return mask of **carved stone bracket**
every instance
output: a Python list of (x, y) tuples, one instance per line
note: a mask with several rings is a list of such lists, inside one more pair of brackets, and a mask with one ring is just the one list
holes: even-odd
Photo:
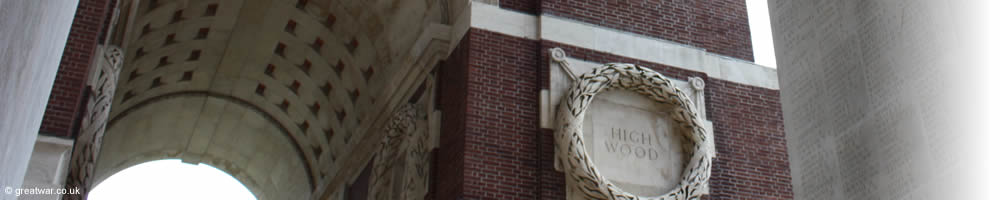
[(576, 81), (578, 81), (578, 79), (575, 75), (577, 74), (570, 69), (569, 64), (564, 51), (560, 48), (551, 48), (550, 51), (551, 57), (553, 61), (557, 62), (564, 72), (569, 76), (571, 80)]
[(698, 77), (689, 77), (688, 80), (692, 89), (694, 94), (691, 99), (695, 105), (700, 116), (702, 117), (701, 120), (705, 120), (706, 113), (704, 106), (704, 90), (705, 84), (702, 78)]
[(413, 104), (407, 104), (395, 112), (389, 123), (384, 129), (387, 133), (377, 148), (372, 168), (372, 173), (369, 184), (369, 200), (422, 199), (428, 190), (429, 172), (429, 165), (428, 158), (430, 150), (430, 137), (428, 131), (418, 127), (418, 121), (426, 116), (419, 107)]
[[(567, 183), (567, 197), (595, 199), (695, 199), (708, 193), (708, 182), (711, 170), (712, 140), (705, 129), (697, 108), (682, 90), (664, 76), (652, 70), (630, 64), (607, 64), (581, 76), (570, 87), (559, 106), (556, 135), (556, 153), (560, 163), (556, 166), (565, 172)], [(693, 143), (693, 153), (684, 171), (679, 185), (665, 194), (654, 197), (639, 196), (623, 190), (601, 174), (587, 152), (583, 134), (583, 127), (586, 111), (595, 96), (606, 89), (622, 89), (632, 91), (643, 95), (658, 103), (668, 105), (672, 108), (669, 117), (680, 126), (687, 140)], [(693, 83), (696, 90), (703, 87), (703, 83)]]
[(81, 194), (77, 195), (64, 195), (64, 199), (83, 199), (87, 194), (93, 183), (92, 176), (106, 126), (109, 119), (109, 114), (123, 60), (123, 54), (121, 49), (112, 45), (102, 45), (98, 47), (100, 55), (95, 60), (94, 67), (88, 82), (90, 93), (87, 103), (87, 111), (82, 119), (80, 131), (73, 148), (67, 180), (65, 187), (69, 189), (80, 188)]

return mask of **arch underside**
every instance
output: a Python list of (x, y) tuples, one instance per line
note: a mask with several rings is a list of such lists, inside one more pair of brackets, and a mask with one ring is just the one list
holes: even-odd
[(433, 26), (447, 23), (450, 16), (448, 6), (462, 1), (438, 0), (407, 1), (402, 0), (350, 1), (328, 0), (263, 0), (259, 1), (187, 0), (123, 1), (118, 31), (125, 59), (112, 103), (110, 117), (90, 186), (95, 185), (117, 171), (147, 161), (168, 158), (180, 158), (186, 162), (211, 164), (231, 174), (246, 185), (261, 199), (306, 199), (319, 194), (330, 194), (329, 188), (338, 188), (333, 177), (343, 177), (345, 167), (357, 168), (344, 159), (354, 153), (361, 140), (384, 120), (380, 113), (389, 112), (401, 102), (399, 93), (413, 93), (413, 88), (401, 87), (424, 81), (431, 66), (448, 51), (426, 50), (435, 45), (422, 38), (441, 34), (426, 34)]
[[(129, 110), (127, 117), (117, 118), (111, 122), (104, 137), (101, 155), (98, 159), (96, 173), (96, 184), (122, 169), (148, 161), (175, 158), (189, 161), (191, 157), (198, 157), (198, 163), (210, 164), (232, 175), (250, 189), (260, 199), (281, 199), (291, 197), (308, 198), (311, 192), (308, 165), (302, 160), (296, 144), (287, 137), (276, 133), (285, 132), (265, 115), (240, 102), (203, 93), (189, 92), (169, 95), (157, 99), (146, 106), (139, 106)], [(201, 139), (195, 129), (199, 116), (218, 115), (218, 121), (213, 128), (197, 127), (201, 129), (211, 129), (216, 133), (207, 140)], [(202, 112), (215, 106), (221, 107), (227, 112), (209, 113)]]

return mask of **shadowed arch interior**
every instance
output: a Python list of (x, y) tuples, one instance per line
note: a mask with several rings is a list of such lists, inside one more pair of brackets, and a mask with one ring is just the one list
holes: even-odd
[[(287, 137), (288, 141), (292, 143), (295, 147), (297, 154), (300, 158), (307, 172), (312, 171), (312, 166), (307, 162), (305, 153), (301, 151), (302, 145), (291, 136), (292, 133), (272, 116), (257, 106), (245, 100), (229, 95), (222, 94), (210, 91), (178, 91), (146, 99), (126, 109), (117, 115), (110, 119), (107, 126), (109, 130), (122, 118), (128, 116), (131, 112), (159, 101), (167, 100), (173, 98), (189, 96), (201, 96), (222, 99), (250, 109), (265, 117), (269, 122), (278, 127), (280, 126), (281, 134)], [(315, 189), (315, 181), (310, 175), (309, 179), (310, 189)]]
[[(167, 159), (187, 159), (193, 156), (198, 158), (196, 162), (209, 164), (229, 173), (246, 185), (263, 199), (278, 199), (292, 197), (307, 198), (313, 190), (308, 164), (302, 158), (302, 153), (291, 138), (282, 133), (284, 127), (274, 123), (268, 116), (237, 100), (203, 92), (180, 92), (158, 98), (151, 98), (149, 103), (130, 108), (119, 117), (109, 124), (95, 170), (95, 184), (99, 183), (111, 175), (130, 166), (152, 160)], [(194, 139), (196, 130), (207, 128), (194, 126), (199, 116), (218, 116), (219, 122), (208, 128), (215, 132), (208, 140)], [(225, 112), (220, 113), (204, 112), (213, 105), (224, 107)], [(204, 145), (202, 150), (193, 152), (191, 146)]]

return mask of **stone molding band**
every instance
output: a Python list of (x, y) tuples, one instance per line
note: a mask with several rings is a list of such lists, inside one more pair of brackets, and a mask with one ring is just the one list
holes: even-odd
[[(711, 167), (711, 156), (710, 143), (696, 107), (686, 95), (669, 80), (659, 73), (649, 69), (631, 64), (611, 63), (580, 76), (569, 89), (559, 107), (556, 137), (556, 154), (561, 164), (557, 164), (557, 169), (565, 171), (567, 183), (567, 197), (579, 197), (589, 199), (671, 200), (676, 199), (697, 199), (701, 196), (707, 194)], [(624, 89), (641, 94), (659, 103), (671, 105), (670, 118), (680, 126), (687, 141), (693, 142), (693, 152), (683, 173), (681, 181), (676, 188), (665, 194), (654, 197), (642, 197), (623, 190), (602, 176), (585, 149), (583, 131), (585, 113), (595, 96), (606, 89)]]
[(468, 12), (470, 17), (469, 27), (532, 40), (549, 41), (612, 54), (612, 55), (641, 60), (682, 69), (704, 73), (709, 77), (736, 83), (773, 90), (779, 90), (776, 68), (758, 65), (748, 61), (708, 52), (703, 49), (661, 39), (636, 34), (575, 20), (546, 14), (536, 15), (523, 13), (502, 8), (498, 6), (472, 0)]

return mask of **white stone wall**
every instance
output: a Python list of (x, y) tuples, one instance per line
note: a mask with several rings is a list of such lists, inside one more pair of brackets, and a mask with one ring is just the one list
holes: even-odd
[[(47, 136), (38, 136), (31, 158), (28, 171), (25, 175), (24, 183), (22, 188), (57, 189), (64, 188), (65, 180), (67, 176), (69, 163), (74, 140)], [(22, 195), (17, 198), (21, 200), (53, 200), (62, 199), (62, 194), (55, 193), (51, 194), (38, 194)]]
[[(60, 60), (78, 2), (74, 0), (2, 0), (0, 4), (0, 27), (0, 139), (0, 189), (13, 188), (21, 188), (44, 111)], [(0, 199), (17, 199), (16, 195), (0, 193)]]
[(973, 158), (964, 144), (968, 144), (971, 131), (967, 122), (968, 87), (975, 83), (964, 76), (973, 75), (975, 54), (968, 46), (976, 41), (969, 40), (968, 12), (975, 11), (970, 1), (950, 2), (927, 0), (906, 1), (898, 0), (824, 0), (784, 1), (770, 0), (769, 7), (774, 36), (782, 105), (795, 199), (965, 199), (970, 178), (969, 158)]

